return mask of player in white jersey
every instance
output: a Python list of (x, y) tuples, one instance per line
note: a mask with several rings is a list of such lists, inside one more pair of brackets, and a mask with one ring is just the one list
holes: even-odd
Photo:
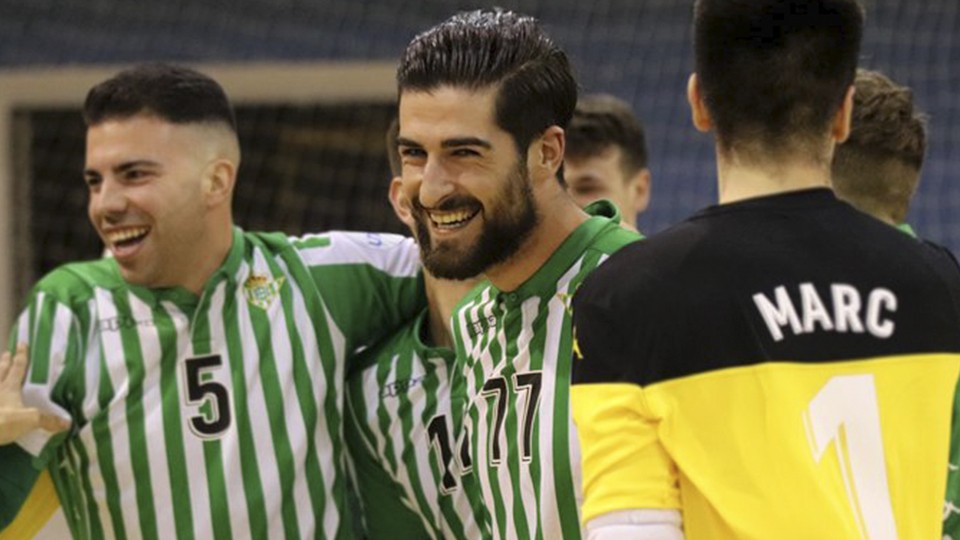
[(29, 343), (30, 367), (23, 390), (25, 404), (54, 412), (73, 423), (69, 433), (53, 436), (35, 430), (0, 448), (0, 460), (9, 474), (0, 477), (0, 516), (13, 516), (42, 468), (50, 472), (73, 536), (80, 538), (313, 538), (350, 538), (341, 440), (343, 383), (346, 355), (410, 319), (423, 305), (417, 246), (410, 240), (390, 235), (337, 233), (291, 238), (281, 234), (247, 233), (233, 226), (230, 206), (240, 154), (232, 108), (218, 83), (192, 70), (164, 65), (146, 65), (127, 70), (91, 89), (83, 109), (88, 128), (84, 177), (89, 187), (89, 218), (114, 257), (61, 267), (39, 281), (13, 332), (12, 341)]
[(564, 130), (577, 103), (577, 87), (565, 54), (545, 34), (535, 19), (502, 10), (483, 10), (459, 14), (417, 36), (406, 48), (398, 71), (400, 132), (403, 190), (411, 205), (425, 268), (440, 278), (463, 279), (483, 273), (487, 279), (464, 300), (453, 319), (459, 367), (454, 376), (453, 399), (463, 401), (463, 428), (448, 463), (459, 475), (481, 518), (482, 535), (501, 538), (579, 538), (577, 446), (569, 414), (568, 388), (571, 353), (570, 318), (565, 305), (581, 278), (610, 253), (639, 236), (619, 227), (619, 216), (608, 202), (593, 208), (594, 217), (580, 209), (564, 188), (561, 170), (565, 146)]
[[(437, 279), (425, 270), (424, 277), (428, 307), (394, 334), (361, 354), (347, 380), (345, 432), (358, 499), (362, 508), (364, 534), (368, 539), (417, 540), (428, 538), (471, 539), (478, 535), (477, 523), (458, 480), (447, 467), (452, 450), (454, 427), (460, 424), (451, 402), (451, 379), (457, 366), (449, 327), (451, 314), (458, 301), (477, 283), (477, 279), (457, 280)], [(400, 166), (396, 143), (398, 126), (395, 119), (388, 130), (386, 147), (393, 176), (390, 186), (390, 199), (396, 214), (412, 230), (415, 226), (408, 203), (401, 191)]]

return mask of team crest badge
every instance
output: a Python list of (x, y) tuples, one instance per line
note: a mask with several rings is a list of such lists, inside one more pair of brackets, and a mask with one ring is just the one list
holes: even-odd
[(244, 292), (247, 299), (251, 304), (266, 311), (272, 304), (277, 297), (284, 282), (285, 278), (281, 277), (274, 280), (266, 276), (253, 274), (244, 282)]

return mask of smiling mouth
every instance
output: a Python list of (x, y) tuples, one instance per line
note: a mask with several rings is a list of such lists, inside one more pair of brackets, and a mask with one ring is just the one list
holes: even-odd
[(150, 227), (133, 227), (110, 232), (106, 235), (108, 243), (114, 251), (129, 248), (141, 243), (150, 231)]
[(424, 213), (426, 213), (435, 228), (442, 231), (450, 231), (466, 227), (480, 212), (481, 206), (475, 203), (473, 204), (463, 205), (458, 208), (447, 210), (434, 209), (432, 210), (424, 209)]
[(429, 211), (427, 212), (431, 221), (436, 228), (442, 230), (452, 230), (464, 227), (480, 212), (480, 206), (476, 207), (451, 211)]

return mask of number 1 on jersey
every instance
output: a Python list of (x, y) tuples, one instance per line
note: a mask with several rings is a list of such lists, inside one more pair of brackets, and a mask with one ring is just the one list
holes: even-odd
[(811, 400), (804, 416), (804, 422), (815, 460), (820, 463), (832, 443), (836, 450), (846, 491), (862, 535), (871, 540), (898, 538), (889, 492), (878, 404), (873, 374), (833, 376)]

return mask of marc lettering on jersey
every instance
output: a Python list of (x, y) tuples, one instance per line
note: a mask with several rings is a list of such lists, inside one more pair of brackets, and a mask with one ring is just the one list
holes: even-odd
[(867, 333), (877, 338), (884, 339), (891, 337), (895, 330), (895, 322), (892, 317), (896, 313), (898, 302), (896, 295), (889, 289), (878, 287), (864, 292), (849, 284), (835, 283), (819, 290), (810, 282), (789, 286), (782, 285), (775, 288), (772, 295), (759, 292), (751, 297), (774, 342), (785, 339), (785, 332), (790, 332), (794, 335), (808, 334), (814, 332)]

